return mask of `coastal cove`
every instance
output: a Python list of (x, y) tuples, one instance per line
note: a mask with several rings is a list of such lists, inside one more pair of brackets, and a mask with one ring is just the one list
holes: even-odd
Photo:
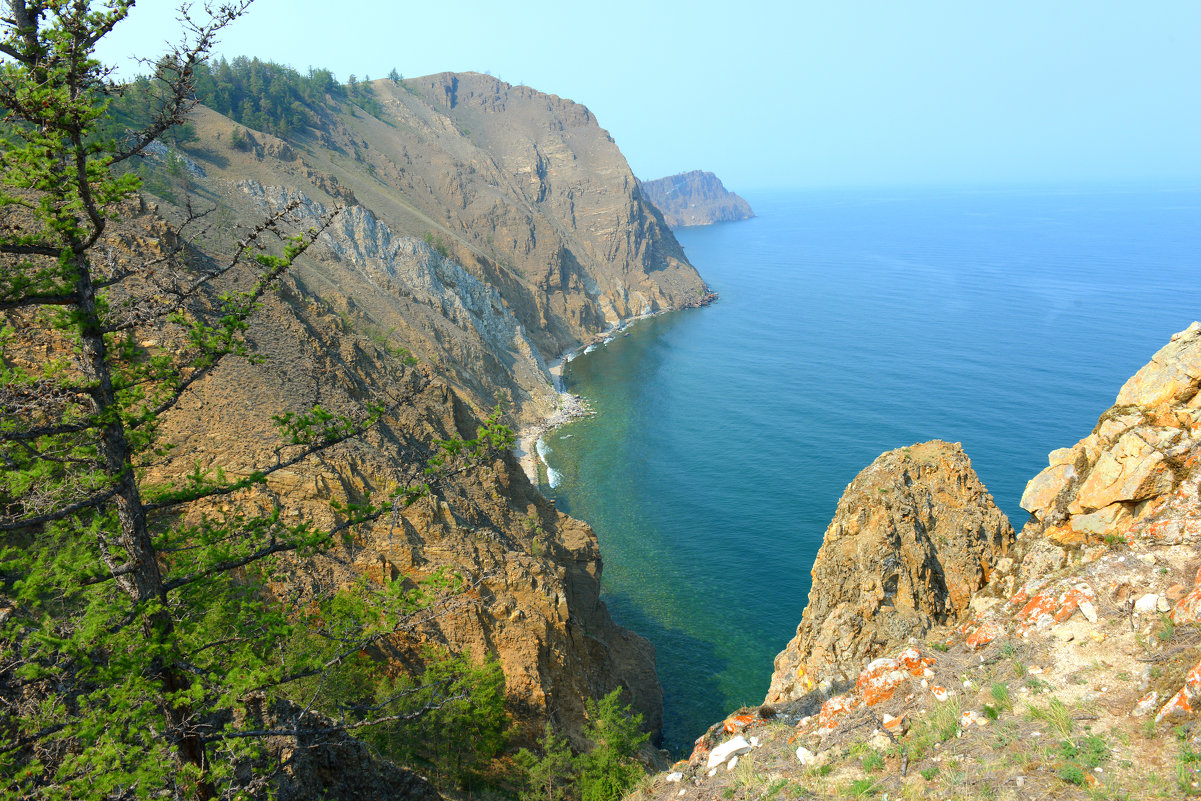
[(1201, 250), (1201, 190), (1196, 187), (1035, 188), (797, 192), (750, 196), (756, 219), (676, 232), (688, 255), (721, 299), (714, 306), (643, 320), (598, 349), (565, 365), (566, 390), (583, 396), (597, 413), (549, 433), (543, 444), (557, 483), (542, 488), (563, 510), (592, 524), (605, 559), (603, 597), (617, 621), (652, 640), (665, 693), (665, 746), (683, 752), (703, 730), (739, 705), (759, 703), (767, 688), (773, 658), (792, 636), (807, 600), (810, 568), (842, 489), (884, 450), (935, 438), (962, 443), (980, 477), (1016, 527), (1027, 519), (1017, 503), (1026, 482), (1045, 466), (1048, 451), (1074, 443), (1112, 403), (1117, 389), (1169, 336), (1201, 316), (1201, 290), (1195, 282)]

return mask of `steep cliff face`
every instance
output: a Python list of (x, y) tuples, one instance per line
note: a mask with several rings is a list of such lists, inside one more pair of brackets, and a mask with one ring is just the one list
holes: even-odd
[[(696, 304), (706, 289), (656, 212), (641, 200), (622, 155), (585, 107), (485, 77), (445, 74), (399, 86), (383, 80), (370, 88), (382, 108), (375, 117), (345, 102), (314, 110), (315, 126), (289, 143), (253, 130), (232, 136), (241, 127), (211, 110), (199, 108), (193, 118), (198, 140), (183, 151), (189, 187), (217, 207), (198, 247), (217, 254), (229, 246), (228, 233), (292, 202), (302, 228), (336, 206), (346, 207), (287, 277), (280, 293), (267, 297), (248, 335), (266, 363), (222, 365), (163, 426), (179, 444), (163, 473), (213, 467), (238, 475), (273, 457), (277, 434), (271, 415), (321, 406), (350, 414), (372, 401), (389, 410), (368, 436), (323, 455), (319, 461), (274, 474), (264, 497), (283, 505), (287, 515), (332, 524), (330, 501), (354, 501), (419, 479), (434, 440), (474, 436), (479, 417), (501, 401), (511, 422), (529, 422), (553, 411), (558, 403), (545, 358), (628, 316)], [(549, 720), (578, 739), (585, 700), (622, 687), (653, 729), (662, 721), (662, 695), (649, 642), (613, 624), (598, 594), (602, 560), (590, 528), (556, 511), (507, 455), (480, 471), (454, 477), (392, 522), (362, 526), (335, 554), (295, 563), (294, 586), (335, 587), (360, 578), (418, 580), (443, 566), (463, 577), (471, 590), (417, 628), (398, 633), (386, 647), (398, 664), (413, 662), (424, 644), (501, 660), (511, 712), (527, 741)], [(180, 210), (163, 201), (157, 212), (179, 220)]]
[[(781, 698), (779, 704), (738, 711), (700, 737), (691, 757), (654, 783), (650, 796), (668, 801), (684, 786), (701, 798), (751, 799), (767, 781), (794, 784), (797, 796), (841, 797), (856, 786), (898, 797), (1030, 798), (1191, 797), (1198, 793), (1196, 716), (1201, 704), (1201, 322), (1178, 334), (1125, 384), (1092, 433), (1073, 446), (1050, 452), (1049, 466), (1029, 482), (1021, 503), (1033, 514), (987, 581), (971, 595), (965, 614), (879, 652), (847, 683)], [(895, 568), (864, 558), (857, 585), (871, 589)], [(886, 470), (895, 480), (905, 468), (895, 460)], [(812, 598), (805, 619), (820, 621)]]
[(738, 195), (727, 190), (714, 173), (699, 170), (639, 183), (644, 197), (659, 209), (669, 227), (675, 228), (749, 219), (755, 216), (748, 202)]
[(956, 621), (967, 611), (972, 594), (988, 580), (998, 560), (1007, 557), (1015, 533), (980, 481), (960, 445), (934, 441), (885, 453), (858, 475), (843, 493), (814, 563), (809, 601), (794, 639), (776, 659), (767, 704), (794, 700), (818, 687), (852, 682), (865, 664), (886, 651), (901, 648), (913, 638), (920, 638), (935, 625)]

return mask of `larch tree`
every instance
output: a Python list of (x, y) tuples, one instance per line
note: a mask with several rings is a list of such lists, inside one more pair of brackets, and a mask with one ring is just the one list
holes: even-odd
[[(343, 730), (417, 715), (399, 692), (331, 722), (305, 725), (301, 706), (292, 722), (249, 723), (245, 707), (288, 695), (289, 687), (310, 686), (426, 606), (434, 592), (384, 586), (360, 595), (311, 600), (309, 620), (265, 591), (283, 555), (310, 555), (330, 547), (341, 530), (394, 511), (428, 491), (430, 482), (510, 444), (512, 435), (493, 418), (476, 440), (447, 442), (437, 468), (416, 468), (411, 481), (382, 501), (343, 509), (333, 528), (287, 518), (272, 503), (236, 503), (285, 469), (364, 432), (384, 412), (382, 404), (348, 416), (317, 408), (277, 416), (280, 438), (273, 460), (234, 478), (219, 471), (163, 476), (154, 470), (172, 444), (163, 440), (159, 421), (227, 359), (254, 359), (243, 335), (260, 300), (331, 221), (328, 216), (305, 230), (286, 207), (249, 228), (221, 263), (195, 257), (187, 236), (205, 217), (189, 207), (159, 255), (117, 257), (107, 239), (121, 212), (137, 202), (139, 179), (122, 164), (140, 157), (194, 105), (192, 78), (222, 28), (244, 13), (250, 0), (233, 0), (181, 18), (188, 41), (154, 63), (154, 104), (145, 127), (113, 140), (102, 138), (109, 102), (119, 90), (93, 50), (131, 11), (133, 0), (9, 0), (0, 28), (0, 302), (0, 780), (7, 795), (26, 798), (233, 798), (264, 791), (261, 777), (244, 776), (261, 736), (289, 734), (304, 725)], [(146, 345), (150, 331), (172, 347)], [(425, 686), (426, 705), (439, 703)]]

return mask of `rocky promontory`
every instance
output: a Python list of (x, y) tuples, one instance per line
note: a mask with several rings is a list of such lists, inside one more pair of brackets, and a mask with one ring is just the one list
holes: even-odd
[(932, 441), (885, 453), (860, 473), (844, 492), (815, 561), (810, 596), (795, 637), (777, 657), (766, 703), (775, 704), (794, 700), (820, 686), (826, 689), (853, 682), (864, 664), (888, 650), (899, 650), (937, 625), (956, 622), (967, 612), (972, 594), (982, 587), (1013, 546), (1014, 530), (978, 478), (960, 444)]
[(662, 214), (669, 227), (675, 228), (749, 219), (755, 216), (748, 202), (738, 195), (727, 190), (714, 173), (697, 170), (649, 181), (639, 182), (642, 193)]

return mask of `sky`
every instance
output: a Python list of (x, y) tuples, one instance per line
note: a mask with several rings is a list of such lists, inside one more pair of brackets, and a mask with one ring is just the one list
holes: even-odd
[[(637, 176), (650, 179), (693, 169), (713, 170), (733, 190), (837, 186), (1201, 180), (1201, 3), (1196, 0), (1007, 0), (1003, 3), (956, 0), (689, 0), (608, 0), (604, 3), (460, 1), (414, 4), (365, 0), (337, 4), (324, 0), (256, 0), (245, 16), (224, 31), (217, 54), (257, 56), (305, 71), (309, 66), (331, 69), (340, 80), (384, 77), (393, 67), (409, 78), (444, 71), (477, 71), (586, 104), (619, 145)], [(130, 73), (133, 55), (155, 55), (179, 35), (173, 1), (139, 0), (130, 17), (98, 50), (102, 60)]]

